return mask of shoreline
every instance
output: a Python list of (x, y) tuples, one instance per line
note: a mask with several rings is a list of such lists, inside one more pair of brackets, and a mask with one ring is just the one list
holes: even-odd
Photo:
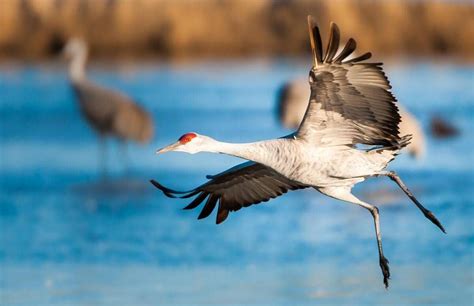
[(420, 56), (451, 56), (474, 60), (474, 5), (468, 2), (436, 1), (376, 1), (370, 0), (352, 1), (348, 0), (334, 1), (327, 0), (311, 1), (306, 0), (286, 1), (263, 0), (259, 1), (241, 0), (171, 1), (167, 0), (105, 1), (83, 0), (44, 1), (22, 0), (6, 0), (0, 2), (1, 19), (0, 46), (0, 58), (44, 59), (57, 55), (68, 38), (76, 36), (86, 38), (91, 48), (91, 57), (158, 57), (164, 59), (214, 57), (295, 56), (309, 54), (306, 20), (306, 15), (313, 14), (321, 27), (323, 39), (327, 39), (327, 32), (330, 21), (335, 21), (340, 27), (343, 41), (353, 36), (359, 45), (358, 50), (369, 50), (381, 57), (409, 54)]

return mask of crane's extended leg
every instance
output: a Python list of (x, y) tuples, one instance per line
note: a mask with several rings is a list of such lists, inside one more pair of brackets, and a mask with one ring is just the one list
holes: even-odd
[(367, 209), (372, 214), (374, 221), (377, 242), (379, 257), (379, 264), (382, 271), (385, 288), (388, 288), (388, 281), (390, 277), (389, 262), (385, 257), (383, 251), (382, 244), (382, 240), (379, 221), (379, 211), (377, 207), (364, 202), (355, 197), (350, 191), (352, 187), (330, 187), (326, 188), (317, 189), (322, 193), (334, 198), (348, 202), (356, 204), (362, 207)]
[(406, 186), (397, 174), (393, 171), (385, 171), (377, 174), (379, 176), (387, 176), (395, 182), (413, 202), (424, 215), (429, 220), (438, 227), (440, 228), (443, 233), (447, 233), (446, 232), (444, 228), (440, 222), (431, 211), (425, 208), (415, 197), (412, 193)]

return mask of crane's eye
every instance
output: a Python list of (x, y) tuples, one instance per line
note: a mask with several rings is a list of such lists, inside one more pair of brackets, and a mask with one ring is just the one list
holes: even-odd
[(179, 138), (179, 142), (182, 144), (185, 144), (189, 142), (197, 136), (195, 133), (187, 133), (183, 135)]

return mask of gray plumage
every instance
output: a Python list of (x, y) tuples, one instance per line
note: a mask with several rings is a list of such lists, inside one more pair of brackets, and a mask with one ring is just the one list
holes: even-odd
[(153, 135), (153, 123), (149, 114), (142, 108), (136, 104), (129, 98), (122, 94), (99, 86), (86, 79), (81, 81), (72, 81), (72, 86), (77, 96), (82, 113), (93, 128), (98, 132), (103, 135), (115, 136), (123, 140), (132, 140), (138, 142), (145, 143), (149, 141)]
[[(305, 114), (311, 90), (306, 81), (302, 79), (296, 79), (284, 83), (278, 90), (276, 101), (277, 111), (277, 116), (279, 121), (284, 127), (293, 129), (298, 128)], [(399, 124), (399, 135), (412, 135), (412, 138), (406, 149), (413, 157), (420, 158), (425, 155), (426, 148), (425, 141), (425, 135), (420, 123), (414, 115), (412, 114), (398, 103), (398, 107), (401, 120)]]
[(80, 106), (82, 113), (94, 130), (103, 136), (113, 136), (125, 141), (132, 140), (137, 142), (146, 143), (153, 137), (153, 122), (151, 116), (141, 107), (132, 100), (123, 94), (115, 90), (108, 89), (94, 83), (86, 78), (85, 71), (85, 65), (87, 57), (87, 47), (83, 41), (76, 38), (70, 40), (67, 44), (64, 50), (65, 54), (71, 59), (69, 73), (71, 84)]
[[(354, 185), (374, 176), (388, 176), (398, 185), (428, 219), (444, 232), (444, 228), (435, 216), (418, 202), (395, 172), (384, 171), (388, 165), (410, 141), (410, 136), (399, 137), (398, 127), (400, 120), (396, 100), (390, 91), (390, 86), (380, 64), (362, 62), (370, 57), (370, 53), (351, 59), (347, 59), (356, 48), (356, 42), (351, 38), (339, 54), (333, 50), (339, 45), (339, 30), (335, 24), (331, 24), (331, 34), (327, 54), (323, 54), (319, 30), (312, 18), (308, 18), (310, 37), (313, 54), (313, 66), (308, 74), (311, 91), (309, 104), (300, 127), (295, 133), (282, 138), (241, 144), (221, 142), (207, 136), (191, 133), (184, 134), (177, 142), (157, 151), (159, 153), (178, 151), (190, 153), (208, 152), (225, 154), (251, 160), (212, 177), (208, 182), (188, 192), (175, 191), (165, 187), (154, 180), (150, 181), (168, 197), (195, 198), (185, 209), (196, 208), (205, 201), (199, 218), (207, 217), (218, 206), (216, 222), (220, 223), (227, 218), (228, 212), (269, 200), (288, 191), (310, 187), (330, 197), (358, 205), (368, 210), (373, 217), (378, 248), (379, 262), (383, 275), (383, 282), (387, 288), (390, 275), (388, 262), (383, 253), (378, 208), (355, 197), (351, 192)], [(368, 145), (369, 149), (359, 149), (358, 144)]]
[[(344, 61), (344, 59), (356, 49), (356, 42), (351, 38), (346, 46), (337, 57), (326, 57), (323, 62), (317, 50), (315, 55), (317, 68), (310, 71), (309, 78), (311, 90), (309, 106), (297, 133), (297, 137), (305, 138), (320, 144), (337, 145), (350, 145), (359, 144), (390, 146), (397, 145), (400, 140), (398, 128), (400, 118), (395, 98), (390, 91), (391, 87), (381, 67), (382, 63), (362, 63), (355, 59)], [(339, 36), (337, 26), (333, 23), (331, 27), (331, 37), (328, 49), (333, 50), (339, 48)], [(320, 40), (313, 35), (316, 41)], [(336, 52), (330, 52), (334, 56)]]

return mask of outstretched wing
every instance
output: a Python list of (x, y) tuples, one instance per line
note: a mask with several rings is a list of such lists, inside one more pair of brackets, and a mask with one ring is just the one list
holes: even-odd
[(337, 54), (340, 34), (336, 24), (331, 23), (331, 33), (326, 52), (323, 54), (319, 28), (310, 16), (308, 22), (314, 63), (309, 75), (309, 81), (311, 89), (310, 101), (303, 120), (295, 137), (319, 144), (332, 145), (349, 145), (362, 144), (379, 146), (390, 146), (397, 145), (400, 140), (398, 127), (400, 120), (395, 98), (390, 91), (391, 87), (382, 69), (382, 63), (366, 63), (362, 61), (370, 58), (371, 54), (367, 53), (355, 58), (347, 59), (356, 48), (356, 42), (350, 38), (342, 51)]
[(194, 200), (187, 206), (183, 209), (193, 209), (197, 207), (206, 200), (203, 208), (198, 218), (201, 219), (209, 216), (218, 203), (218, 210), (216, 220), (217, 225), (222, 222), (228, 217), (229, 211), (236, 211), (244, 207), (264, 202), (281, 195), (290, 190), (302, 189), (308, 187), (310, 187), (288, 179), (269, 168), (261, 164), (252, 162), (245, 162), (214, 176), (208, 176), (210, 181), (192, 190), (185, 192), (175, 191), (165, 187), (151, 179), (152, 184), (159, 189), (167, 196), (173, 198), (189, 198), (195, 196)]

